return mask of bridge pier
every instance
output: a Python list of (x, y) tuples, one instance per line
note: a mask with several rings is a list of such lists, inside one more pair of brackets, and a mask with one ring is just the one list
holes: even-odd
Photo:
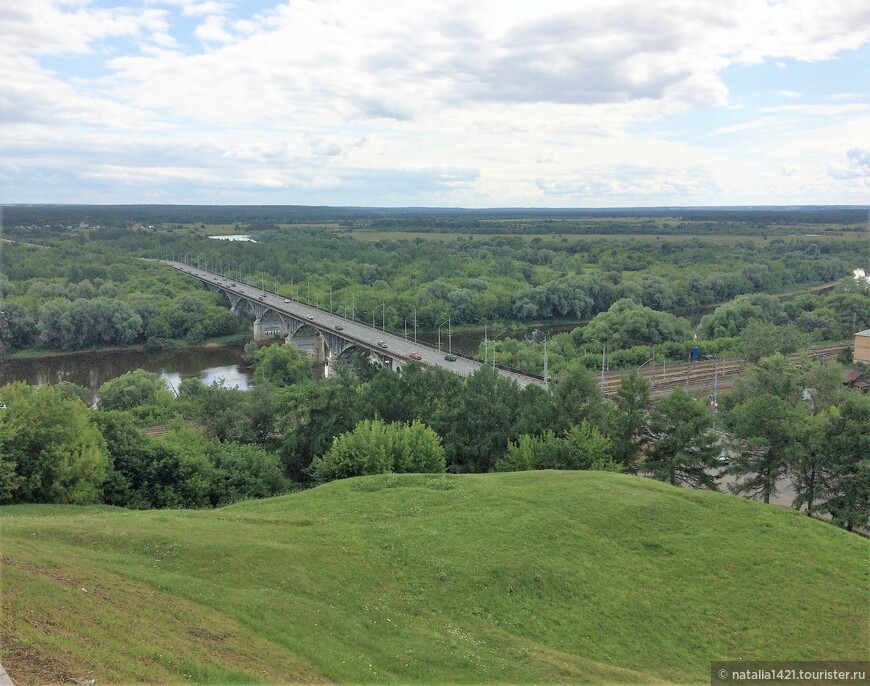
[(315, 329), (309, 329), (309, 331), (297, 331), (295, 335), (286, 337), (285, 342), (290, 344), (307, 353), (312, 361), (316, 364), (322, 364), (326, 362), (326, 352), (324, 340)]
[(264, 328), (262, 322), (262, 317), (259, 317), (253, 321), (253, 339), (255, 343), (262, 343), (268, 339), (264, 332)]

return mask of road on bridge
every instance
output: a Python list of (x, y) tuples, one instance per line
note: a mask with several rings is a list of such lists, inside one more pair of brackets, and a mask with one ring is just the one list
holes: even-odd
[[(462, 376), (470, 376), (485, 363), (457, 355), (455, 362), (444, 359), (447, 352), (367, 325), (260, 288), (184, 263), (170, 260), (157, 260), (162, 263), (229, 292), (233, 292), (255, 303), (261, 303), (278, 312), (306, 321), (322, 330), (331, 330), (336, 334), (383, 355), (407, 363), (411, 361), (411, 353), (419, 353), (421, 364), (440, 367)], [(543, 387), (543, 380), (504, 369), (497, 368), (498, 373), (517, 382), (521, 388), (534, 383)], [(386, 343), (386, 348), (380, 346), (380, 342)]]

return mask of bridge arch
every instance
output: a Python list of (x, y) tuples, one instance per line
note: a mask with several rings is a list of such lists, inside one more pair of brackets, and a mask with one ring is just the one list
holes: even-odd
[(315, 363), (321, 363), (326, 361), (326, 347), (324, 339), (318, 328), (303, 322), (299, 323), (291, 321), (291, 325), (286, 337), (285, 341), (308, 353)]
[(278, 312), (267, 308), (259, 318), (259, 328), (261, 337), (265, 339), (270, 339), (285, 338), (288, 336), (289, 328), (287, 320)]

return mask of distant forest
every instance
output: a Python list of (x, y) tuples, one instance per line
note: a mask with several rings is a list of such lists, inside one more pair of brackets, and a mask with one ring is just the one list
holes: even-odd
[(870, 206), (835, 206), (694, 208), (688, 207), (576, 209), (509, 208), (499, 209), (425, 208), (378, 208), (317, 206), (175, 205), (4, 205), (2, 209), (2, 224), (6, 227), (20, 226), (98, 224), (115, 226), (137, 224), (234, 224), (240, 221), (253, 229), (270, 228), (276, 224), (297, 224), (309, 222), (337, 222), (351, 227), (375, 230), (494, 233), (659, 233), (742, 233), (742, 229), (809, 224), (859, 227), (870, 219)]

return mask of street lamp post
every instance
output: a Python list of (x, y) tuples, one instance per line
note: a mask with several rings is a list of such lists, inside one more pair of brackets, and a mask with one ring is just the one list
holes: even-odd
[(547, 345), (549, 337), (549, 332), (545, 332), (535, 328), (534, 332), (543, 336), (544, 336), (544, 369), (543, 373), (544, 383), (544, 389), (549, 391), (548, 366), (548, 354)]
[(488, 343), (487, 326), (487, 322), (481, 319), (475, 320), (484, 324), (484, 330), (485, 334), (484, 339), (484, 352), (485, 354), (484, 365), (488, 364)]
[(416, 311), (416, 307), (412, 314), (407, 315), (404, 319), (404, 337), (407, 342), (408, 337), (407, 332), (407, 319), (413, 316), (414, 320), (414, 342), (417, 343), (417, 332)]
[(509, 329), (505, 328), (497, 334), (493, 336), (491, 340), (493, 347), (493, 352), (491, 358), (491, 365), (494, 370), (496, 367), (496, 342), (498, 338), (509, 331)]
[(439, 353), (441, 350), (441, 329), (445, 322), (448, 326), (448, 353), (452, 353), (452, 336), (451, 321), (449, 317), (448, 319), (438, 325), (438, 345)]
[(600, 384), (600, 389), (602, 394), (604, 393), (605, 381), (605, 365), (607, 348), (606, 343), (602, 343), (603, 348), (602, 357), (602, 362)]
[(607, 347), (606, 342), (602, 342), (594, 338), (590, 338), (591, 341), (598, 343), (602, 345), (602, 361), (600, 377), (600, 390), (602, 394), (604, 393), (605, 383), (605, 367), (606, 353)]

